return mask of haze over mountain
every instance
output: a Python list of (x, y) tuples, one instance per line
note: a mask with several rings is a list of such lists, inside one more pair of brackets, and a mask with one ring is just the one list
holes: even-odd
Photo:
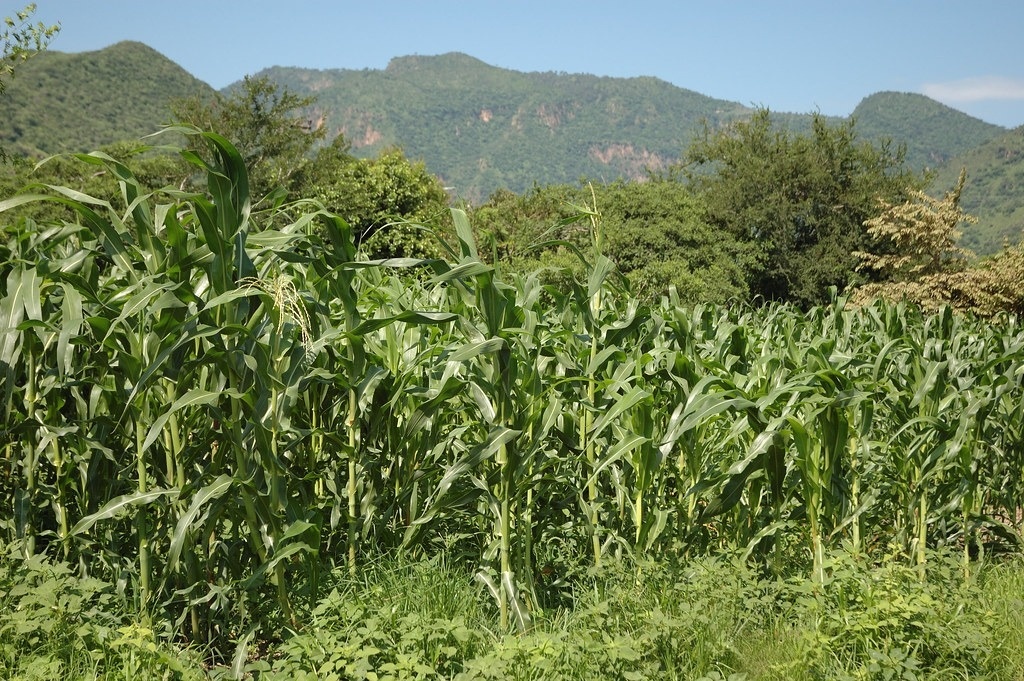
[[(460, 197), (477, 203), (501, 187), (521, 192), (536, 184), (573, 183), (585, 178), (608, 182), (617, 178), (637, 179), (672, 166), (705, 123), (714, 129), (750, 115), (752, 109), (738, 103), (713, 98), (651, 77), (615, 78), (563, 73), (525, 73), (494, 67), (465, 54), (394, 57), (385, 69), (329, 70), (275, 67), (256, 73), (300, 94), (316, 95), (317, 103), (305, 114), (314, 124), (326, 126), (329, 139), (342, 133), (356, 155), (371, 156), (389, 146), (400, 146), (410, 158), (420, 159)], [(23, 64), (0, 101), (0, 141), (13, 151), (28, 154), (89, 150), (121, 139), (141, 137), (170, 122), (169, 102), (196, 93), (212, 95), (213, 89), (141, 42), (122, 42), (100, 51), (71, 54), (48, 51)], [(852, 113), (861, 139), (889, 139), (906, 147), (908, 164), (917, 169), (968, 166), (971, 181), (964, 197), (978, 197), (968, 208), (980, 216), (995, 215), (1007, 218), (992, 234), (1020, 237), (1024, 223), (1013, 178), (1024, 166), (1018, 153), (992, 165), (1007, 129), (981, 121), (919, 94), (886, 92), (867, 95)], [(806, 113), (772, 113), (793, 129), (807, 129), (811, 116)], [(992, 250), (985, 237), (973, 245), (984, 253)]]

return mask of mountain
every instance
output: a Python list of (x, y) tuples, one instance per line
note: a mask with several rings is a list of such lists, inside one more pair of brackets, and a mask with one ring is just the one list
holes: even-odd
[[(749, 116), (752, 110), (738, 103), (717, 99), (650, 77), (614, 78), (552, 72), (524, 73), (492, 66), (462, 53), (394, 58), (385, 69), (331, 70), (273, 67), (258, 73), (299, 94), (318, 97), (307, 117), (327, 127), (329, 138), (342, 133), (357, 155), (372, 156), (391, 144), (402, 147), (408, 157), (421, 160), (461, 197), (478, 203), (499, 187), (521, 192), (537, 184), (574, 183), (583, 178), (598, 180), (639, 178), (675, 163), (706, 121), (712, 130)], [(195, 94), (210, 96), (214, 90), (147, 45), (124, 41), (99, 51), (72, 54), (47, 51), (22, 64), (0, 100), (0, 144), (10, 152), (34, 155), (68, 151), (88, 151), (113, 142), (148, 135), (170, 120), (169, 102)], [(961, 165), (968, 167), (969, 179), (963, 198), (964, 206), (982, 221), (964, 237), (965, 243), (982, 255), (998, 249), (1004, 237), (1016, 241), (1024, 234), (1021, 202), (1024, 161), (1022, 129), (1012, 131), (978, 120), (916, 93), (879, 92), (863, 99), (852, 114), (860, 138), (875, 141), (885, 138), (905, 146), (910, 167), (936, 170), (935, 193), (951, 188)], [(811, 115), (773, 112), (773, 117), (793, 130), (807, 130)]]
[(933, 187), (937, 196), (955, 186), (961, 168), (967, 168), (967, 180), (961, 196), (961, 205), (966, 212), (979, 217), (979, 222), (964, 229), (961, 244), (981, 255), (989, 255), (1001, 248), (1004, 242), (1017, 243), (1024, 237), (1024, 125), (1006, 132), (952, 158), (936, 172)]
[[(297, 93), (317, 96), (317, 105), (306, 115), (327, 126), (329, 139), (342, 133), (358, 155), (372, 155), (388, 145), (400, 145), (410, 157), (422, 159), (464, 198), (479, 199), (501, 186), (521, 192), (535, 183), (574, 182), (583, 177), (599, 179), (636, 178), (676, 163), (693, 136), (701, 131), (705, 120), (713, 129), (749, 115), (752, 110), (738, 103), (709, 97), (654, 78), (606, 78), (582, 74), (516, 72), (491, 66), (461, 53), (394, 58), (384, 70), (322, 70), (275, 67), (257, 73)], [(884, 92), (866, 97), (853, 113), (860, 137), (873, 141), (885, 138), (906, 146), (908, 163), (915, 169), (932, 168), (1004, 132), (1004, 128), (973, 118), (919, 94)], [(807, 130), (811, 116), (773, 112), (773, 116), (795, 130)]]
[(919, 170), (940, 167), (954, 157), (989, 141), (1007, 131), (1003, 127), (987, 123), (919, 94), (891, 92), (879, 92), (864, 98), (852, 113), (860, 137), (871, 140), (886, 138), (906, 145), (906, 161), (912, 167)]
[(156, 131), (170, 120), (169, 104), (174, 99), (195, 94), (212, 95), (213, 89), (150, 47), (138, 42), (122, 42), (101, 50), (81, 53), (41, 52), (18, 67), (14, 78), (8, 81), (6, 94), (0, 98), (0, 144), (10, 152), (31, 155), (73, 151), (89, 151), (116, 141), (138, 138)]
[(648, 168), (660, 170), (675, 162), (705, 117), (714, 127), (750, 115), (750, 109), (739, 104), (713, 98), (649, 77), (623, 79), (564, 73), (524, 73), (493, 67), (462, 53), (394, 58), (384, 70), (320, 70), (275, 67), (258, 73), (297, 93), (317, 96), (317, 106), (307, 114), (328, 127), (328, 138), (342, 133), (358, 155), (373, 155), (386, 146), (400, 145), (410, 157), (425, 159), (427, 166), (463, 197), (478, 200), (501, 187), (521, 192), (535, 183), (574, 182), (583, 177), (611, 180), (620, 177), (641, 178)]

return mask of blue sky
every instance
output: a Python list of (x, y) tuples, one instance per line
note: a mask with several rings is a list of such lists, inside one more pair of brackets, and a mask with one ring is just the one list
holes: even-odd
[[(496, 66), (523, 71), (557, 71), (614, 76), (653, 76), (709, 96), (784, 111), (848, 115), (863, 97), (882, 90), (922, 93), (978, 118), (1011, 128), (1024, 123), (1024, 3), (1019, 0), (887, 0), (663, 1), (643, 0), (539, 1), (375, 0), (328, 2), (251, 0), (38, 0), (37, 20), (62, 23), (62, 30), (50, 49), (68, 52), (95, 50), (125, 39), (145, 42), (217, 89), (271, 65), (319, 68), (383, 68), (392, 57), (461, 51)], [(29, 0), (0, 0), (0, 15), (9, 16)]]

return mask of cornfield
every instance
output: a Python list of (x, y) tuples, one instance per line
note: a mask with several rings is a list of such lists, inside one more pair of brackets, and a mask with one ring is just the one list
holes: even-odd
[(504, 627), (524, 627), (558, 585), (559, 561), (582, 556), (595, 565), (614, 556), (676, 560), (732, 549), (778, 575), (795, 565), (822, 581), (827, 548), (843, 545), (867, 556), (894, 552), (926, 571), (926, 546), (962, 546), (965, 571), (985, 549), (1019, 544), (1024, 496), (1024, 332), (1015, 318), (988, 321), (882, 303), (855, 309), (838, 302), (806, 313), (785, 306), (683, 307), (670, 295), (656, 305), (641, 305), (625, 291), (601, 247), (597, 221), (585, 280), (554, 288), (540, 275), (508, 276), (481, 257), (465, 212), (452, 210), (454, 230), (446, 259), (370, 261), (360, 255), (349, 227), (342, 219), (304, 203), (253, 212), (242, 158), (217, 134), (192, 132), (206, 142), (211, 158), (185, 155), (208, 180), (201, 193), (145, 190), (121, 162), (99, 153), (79, 157), (118, 179), (122, 198), (116, 205), (61, 187), (44, 187), (0, 202), (0, 213), (31, 201), (56, 201), (74, 210), (78, 220), (57, 225), (11, 224), (0, 247), (0, 360), (3, 420), (0, 435), (0, 539), (27, 554), (48, 553), (121, 585), (139, 607), (171, 620), (194, 641), (245, 636), (233, 623), (255, 627), (268, 607), (296, 621), (296, 600), (312, 594), (325, 564), (353, 571), (384, 552), (452, 552), (471, 562), (495, 600)]

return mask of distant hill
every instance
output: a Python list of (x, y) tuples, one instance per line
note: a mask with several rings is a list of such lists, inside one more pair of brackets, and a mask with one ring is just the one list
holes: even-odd
[(0, 100), (0, 142), (9, 152), (32, 155), (72, 151), (89, 151), (116, 141), (137, 138), (155, 132), (170, 120), (169, 105), (172, 100), (194, 94), (212, 95), (214, 90), (150, 47), (138, 42), (122, 42), (98, 51), (80, 53), (42, 52), (18, 67), (15, 77), (9, 81), (6, 93)]
[(984, 122), (920, 94), (891, 92), (879, 92), (864, 98), (852, 113), (861, 137), (870, 140), (886, 138), (906, 145), (908, 165), (918, 170), (939, 168), (954, 157), (989, 141), (1005, 132), (1006, 128)]
[(310, 116), (328, 127), (328, 138), (342, 133), (358, 155), (372, 155), (388, 145), (400, 145), (410, 157), (420, 158), (461, 196), (477, 200), (502, 187), (521, 192), (535, 183), (574, 182), (583, 177), (597, 179), (634, 178), (644, 176), (648, 168), (660, 170), (675, 162), (705, 118), (715, 126), (748, 116), (751, 110), (739, 104), (713, 98), (652, 78), (608, 78), (580, 74), (519, 72), (493, 67), (466, 55), (453, 53), (430, 57), (418, 56), (394, 58), (384, 70), (319, 70), (274, 67), (258, 73), (298, 93), (316, 95), (318, 102)]
[(967, 168), (967, 181), (961, 197), (961, 204), (965, 211), (978, 217), (978, 224), (965, 228), (961, 243), (981, 255), (989, 255), (999, 249), (1005, 240), (1015, 244), (1024, 239), (1024, 125), (998, 136), (949, 160), (935, 175), (933, 194), (940, 195), (954, 186), (961, 168)]
[[(606, 78), (580, 74), (519, 72), (496, 68), (461, 53), (394, 58), (384, 70), (321, 70), (275, 67), (258, 72), (283, 86), (318, 98), (317, 106), (307, 114), (328, 127), (328, 137), (343, 133), (357, 154), (371, 155), (388, 145), (401, 145), (409, 156), (421, 159), (460, 194), (476, 200), (502, 186), (520, 192), (535, 183), (574, 182), (581, 178), (605, 179), (642, 177), (648, 169), (661, 170), (676, 161), (706, 120), (713, 129), (749, 115), (752, 110), (738, 103), (712, 98), (654, 78)], [(887, 138), (906, 145), (908, 163), (915, 169), (931, 168), (1004, 132), (1005, 128), (981, 121), (921, 95), (887, 92), (866, 97), (853, 113), (861, 139)], [(795, 131), (808, 128), (810, 115), (772, 112)]]
[[(395, 57), (385, 69), (331, 70), (274, 67), (258, 73), (297, 93), (317, 96), (316, 105), (305, 115), (327, 127), (329, 138), (342, 133), (359, 156), (371, 156), (390, 145), (400, 146), (409, 157), (421, 160), (459, 196), (478, 203), (499, 187), (521, 192), (537, 184), (574, 183), (581, 179), (607, 180), (642, 177), (676, 163), (705, 121), (714, 129), (749, 116), (753, 110), (736, 102), (717, 99), (650, 77), (614, 78), (562, 73), (524, 73), (491, 66), (465, 54)], [(0, 143), (10, 152), (33, 155), (66, 151), (88, 151), (112, 142), (145, 136), (169, 121), (169, 102), (195, 94), (210, 96), (214, 90), (156, 51), (138, 42), (123, 42), (99, 51), (72, 54), (48, 51), (23, 64), (0, 101)], [(883, 92), (867, 96), (853, 112), (860, 138), (874, 141), (885, 138), (906, 146), (908, 163), (915, 169), (936, 169), (936, 193), (950, 188), (961, 165), (967, 165), (970, 176), (963, 205), (982, 220), (965, 238), (965, 243), (983, 255), (998, 248), (1003, 238), (1021, 239), (1022, 130), (1011, 131), (984, 122), (918, 94)], [(773, 112), (774, 117), (796, 131), (808, 129), (810, 115)]]

